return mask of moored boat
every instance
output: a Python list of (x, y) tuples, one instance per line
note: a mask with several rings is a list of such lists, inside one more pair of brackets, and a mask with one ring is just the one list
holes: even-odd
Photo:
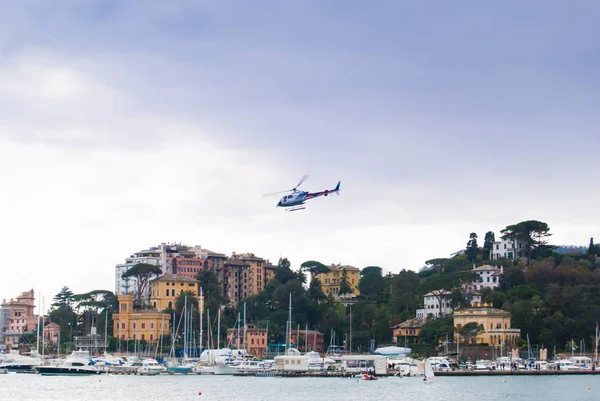
[(105, 373), (105, 371), (91, 363), (89, 351), (84, 351), (80, 350), (78, 351), (73, 351), (65, 361), (59, 365), (55, 366), (37, 366), (35, 369), (42, 375), (89, 375)]

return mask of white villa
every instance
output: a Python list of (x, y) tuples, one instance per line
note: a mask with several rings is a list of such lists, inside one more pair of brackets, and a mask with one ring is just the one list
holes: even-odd
[[(486, 288), (492, 289), (498, 287), (500, 277), (503, 272), (503, 266), (498, 267), (487, 265), (477, 267), (473, 266), (472, 272), (479, 275), (480, 279), (473, 282), (463, 294), (470, 302), (472, 306), (476, 306), (480, 305), (482, 301), (480, 291)], [(452, 292), (441, 289), (432, 291), (424, 295), (423, 302), (423, 309), (416, 309), (416, 318), (425, 318), (430, 317), (437, 318), (451, 314), (454, 310), (450, 305), (451, 296)]]
[(514, 260), (525, 257), (525, 245), (523, 242), (516, 240), (502, 239), (499, 241), (494, 241), (492, 249), (490, 252), (490, 260), (497, 260), (503, 258)]

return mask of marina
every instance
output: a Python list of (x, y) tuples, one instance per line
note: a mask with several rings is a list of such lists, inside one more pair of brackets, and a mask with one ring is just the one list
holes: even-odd
[(231, 399), (234, 388), (235, 398), (250, 401), (281, 399), (282, 395), (289, 401), (312, 399), (319, 400), (341, 401), (350, 398), (356, 399), (397, 400), (401, 397), (410, 400), (420, 399), (455, 400), (459, 393), (461, 401), (479, 401), (484, 393), (486, 400), (495, 401), (509, 399), (552, 400), (576, 399), (580, 401), (594, 401), (598, 399), (600, 380), (599, 376), (538, 376), (492, 377), (483, 379), (478, 377), (438, 377), (426, 386), (420, 377), (408, 378), (391, 377), (374, 381), (361, 380), (357, 377), (349, 378), (332, 378), (325, 381), (318, 378), (301, 378), (290, 380), (274, 377), (257, 378), (253, 377), (178, 375), (161, 375), (155, 377), (123, 376), (114, 375), (100, 376), (46, 378), (41, 376), (5, 375), (0, 376), (0, 399), (36, 401), (48, 400), (71, 401), (86, 399), (103, 400), (129, 399), (134, 400), (162, 400), (167, 394), (169, 400), (220, 400)]

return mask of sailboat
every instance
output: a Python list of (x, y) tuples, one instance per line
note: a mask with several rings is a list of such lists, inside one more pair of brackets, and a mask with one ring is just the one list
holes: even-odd
[(432, 383), (433, 380), (435, 376), (430, 360), (426, 360), (425, 365), (425, 377), (423, 378), (423, 382), (426, 383)]

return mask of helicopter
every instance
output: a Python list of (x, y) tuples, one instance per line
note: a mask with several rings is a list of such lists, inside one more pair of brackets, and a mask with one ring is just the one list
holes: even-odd
[(282, 197), (277, 204), (277, 207), (285, 208), (288, 211), (296, 211), (305, 209), (304, 203), (308, 200), (323, 196), (327, 196), (331, 193), (339, 194), (341, 181), (338, 182), (335, 188), (318, 192), (300, 191), (296, 189), (308, 178), (308, 175), (304, 175), (296, 186), (289, 190), (267, 194), (264, 196), (267, 196), (290, 192), (292, 193)]

